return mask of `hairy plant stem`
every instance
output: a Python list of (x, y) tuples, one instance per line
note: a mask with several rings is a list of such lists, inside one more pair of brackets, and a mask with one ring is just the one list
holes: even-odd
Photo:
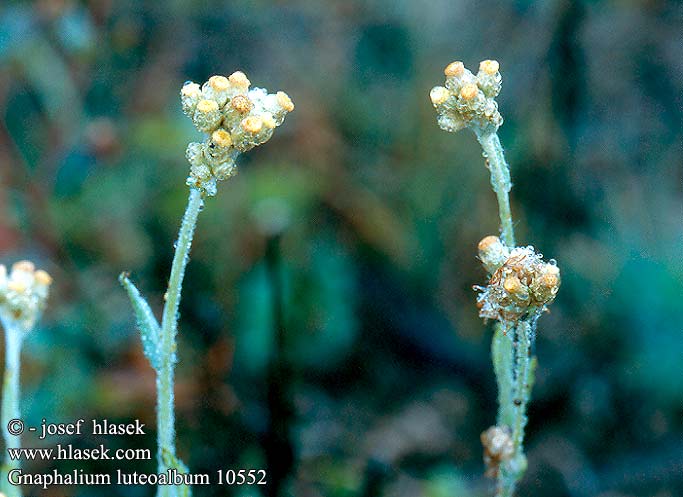
[(491, 346), (492, 360), (498, 388), (498, 408), (497, 425), (513, 427), (514, 423), (515, 411), (514, 413), (513, 395), (515, 388), (513, 375), (515, 359), (513, 339), (506, 334), (509, 332), (502, 323), (497, 322), (494, 327), (494, 333)]
[(526, 406), (529, 396), (531, 365), (531, 348), (532, 334), (531, 323), (526, 319), (518, 321), (515, 331), (516, 336), (515, 339), (516, 346), (515, 355), (515, 379), (514, 392), (515, 398), (513, 399), (514, 421), (512, 427), (513, 431), (512, 436), (515, 447), (521, 450), (524, 436), (524, 429), (527, 421), (526, 412)]
[[(175, 247), (175, 251), (167, 291), (165, 297), (166, 302), (163, 311), (160, 342), (161, 352), (161, 362), (157, 375), (157, 419), (158, 441), (158, 469), (160, 473), (166, 472), (171, 466), (170, 462), (175, 460), (174, 372), (177, 359), (177, 344), (176, 339), (177, 331), (178, 311), (184, 274), (188, 259), (194, 231), (199, 213), (203, 205), (201, 193), (197, 189), (191, 188), (187, 205)], [(176, 486), (159, 485), (157, 497), (176, 497), (178, 494)]]
[(515, 243), (513, 225), (510, 206), (509, 195), (511, 186), (509, 167), (505, 159), (501, 143), (496, 132), (476, 132), (477, 138), (482, 147), (491, 176), (491, 185), (497, 197), (501, 227), (501, 240), (509, 247), (514, 247)]
[[(512, 497), (517, 483), (523, 475), (526, 468), (526, 459), (523, 451), (524, 429), (527, 421), (526, 410), (533, 378), (533, 366), (531, 353), (532, 341), (535, 334), (536, 317), (532, 316), (516, 321), (496, 323), (492, 344), (492, 357), (498, 388), (498, 400), (499, 406), (497, 420), (498, 426), (506, 426), (510, 430), (514, 446), (514, 454), (511, 460), (500, 468), (497, 485), (496, 497)], [(497, 197), (500, 221), (501, 241), (511, 249), (515, 246), (514, 229), (510, 206), (509, 194), (511, 187), (510, 173), (497, 132), (476, 132), (477, 138), (482, 147), (491, 176), (491, 185)]]
[(533, 381), (534, 365), (534, 360), (531, 355), (536, 317), (522, 319), (512, 324), (512, 328), (508, 330), (513, 336), (504, 338), (510, 345), (510, 354), (506, 359), (512, 367), (506, 371), (512, 376), (512, 383), (507, 377), (502, 387), (507, 390), (505, 402), (499, 405), (499, 423), (510, 427), (514, 450), (514, 456), (500, 469), (497, 484), (496, 497), (513, 497), (516, 485), (526, 471), (527, 461), (523, 451), (524, 431), (527, 421), (526, 410)]
[(8, 425), (11, 420), (20, 418), (20, 359), (21, 347), (23, 340), (24, 330), (10, 322), (3, 322), (5, 333), (5, 368), (2, 395), (1, 423), (5, 445), (5, 456), (0, 479), (0, 490), (8, 497), (21, 497), (20, 487), (10, 484), (8, 480), (9, 471), (20, 468), (20, 461), (9, 458), (8, 448), (17, 448), (21, 446), (20, 436), (9, 434)]

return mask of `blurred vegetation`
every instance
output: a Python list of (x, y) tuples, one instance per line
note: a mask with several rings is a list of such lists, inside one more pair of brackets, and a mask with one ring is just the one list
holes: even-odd
[[(454, 136), (438, 130), (427, 92), (443, 80), (441, 68), (457, 57), (472, 65), (489, 56), (500, 60), (503, 77), (501, 138), (513, 169), (513, 206), (519, 238), (559, 261), (564, 283), (552, 312), (541, 319), (537, 354), (540, 362), (531, 406), (528, 441), (529, 470), (520, 488), (519, 496), (683, 496), (682, 278), (683, 66), (683, 7), (674, 0), (494, 2), (488, 0), (256, 2), (5, 0), (0, 7), (0, 251), (3, 263), (31, 257), (56, 277), (49, 310), (24, 350), (24, 411), (30, 423), (106, 417), (117, 422), (139, 418), (151, 428), (146, 437), (106, 438), (109, 447), (154, 447), (154, 375), (144, 358), (118, 272), (128, 270), (159, 311), (186, 193), (184, 148), (196, 133), (181, 112), (177, 93), (183, 82), (243, 69), (255, 83), (289, 92), (298, 107), (272, 141), (242, 157), (239, 176), (223, 185), (201, 214), (182, 302), (177, 400), (179, 453), (194, 472), (269, 467), (271, 493), (304, 497), (426, 497), (487, 495), (478, 434), (495, 420), (496, 396), (489, 354), (490, 330), (477, 318), (472, 286), (485, 278), (474, 256), (478, 239), (497, 230), (496, 206), (476, 140), (465, 132)], [(48, 462), (27, 464), (28, 470), (155, 471), (155, 462)], [(196, 495), (255, 496), (263, 488), (195, 488)], [(43, 495), (101, 496), (100, 488), (53, 489)], [(110, 487), (108, 496), (152, 496), (152, 488)], [(80, 447), (97, 446), (102, 440), (87, 436), (69, 441)], [(41, 445), (28, 434), (25, 445)]]

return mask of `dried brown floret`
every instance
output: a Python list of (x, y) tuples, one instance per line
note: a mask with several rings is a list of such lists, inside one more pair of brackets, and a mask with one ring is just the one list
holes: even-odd
[(492, 478), (496, 478), (499, 472), (501, 465), (510, 460), (514, 455), (514, 444), (508, 427), (492, 426), (481, 434), (480, 438), (484, 449), (484, 461), (486, 465), (486, 476)]
[(231, 100), (230, 104), (232, 108), (241, 114), (245, 114), (249, 112), (253, 109), (254, 105), (253, 104), (246, 95), (237, 95)]

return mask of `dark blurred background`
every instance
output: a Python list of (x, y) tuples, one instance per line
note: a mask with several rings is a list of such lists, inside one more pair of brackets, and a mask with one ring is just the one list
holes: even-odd
[[(121, 423), (138, 417), (151, 428), (145, 437), (57, 439), (47, 443), (25, 435), (26, 446), (71, 442), (76, 446), (147, 447), (155, 451), (154, 374), (143, 356), (128, 301), (116, 278), (126, 269), (159, 313), (177, 231), (187, 196), (185, 146), (199, 137), (180, 110), (178, 92), (183, 82), (244, 70), (255, 85), (288, 92), (297, 106), (270, 142), (240, 158), (240, 175), (222, 185), (201, 213), (181, 307), (177, 403), (179, 454), (194, 472), (268, 467), (270, 487), (195, 487), (196, 496), (401, 497), (486, 496), (491, 490), (483, 475), (479, 434), (496, 420), (496, 390), (489, 354), (491, 330), (477, 318), (473, 286), (486, 278), (475, 257), (477, 240), (498, 229), (496, 205), (478, 144), (470, 131), (452, 135), (439, 130), (427, 95), (431, 87), (443, 83), (443, 66), (458, 58), (475, 71), (481, 58), (498, 58), (505, 83), (498, 101), (506, 122), (500, 131), (515, 182), (512, 197), (518, 240), (558, 260), (564, 281), (557, 300), (539, 323), (538, 367), (528, 428), (529, 467), (518, 496), (676, 497), (683, 495), (683, 332), (681, 326), (683, 262), (683, 5), (676, 1), (508, 1), (246, 1), (224, 2), (103, 0), (30, 2), (3, 1), (0, 11), (0, 254), (3, 264), (29, 257), (55, 276), (53, 292), (41, 327), (27, 340), (23, 357), (23, 410), (29, 423), (105, 417)], [(61, 462), (28, 463), (27, 470), (156, 471), (156, 462)], [(52, 496), (151, 496), (152, 487), (76, 488), (26, 492)]]

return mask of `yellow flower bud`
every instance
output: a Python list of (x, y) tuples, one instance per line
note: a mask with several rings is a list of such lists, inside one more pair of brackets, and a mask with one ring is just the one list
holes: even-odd
[(471, 83), (463, 86), (460, 92), (460, 97), (465, 100), (471, 100), (475, 98), (478, 94), (479, 90), (476, 84), (471, 84)]
[(235, 87), (242, 89), (247, 89), (251, 84), (249, 80), (245, 74), (240, 71), (236, 71), (228, 77), (229, 82)]
[(232, 139), (230, 134), (226, 130), (222, 129), (218, 129), (212, 133), (211, 138), (212, 142), (218, 146), (226, 148), (232, 146)]
[(539, 303), (546, 304), (554, 299), (559, 289), (560, 283), (560, 271), (558, 267), (553, 264), (544, 264), (540, 269), (536, 277), (532, 283), (531, 289), (535, 297), (539, 302)]
[(508, 276), (505, 280), (503, 285), (505, 290), (509, 293), (514, 295), (520, 293), (522, 289), (522, 285), (521, 282), (517, 276), (513, 274), (513, 275)]
[(196, 105), (198, 101), (202, 96), (202, 92), (200, 87), (197, 83), (188, 82), (181, 88), (181, 101), (183, 112), (190, 117), (194, 114)]
[(35, 281), (38, 285), (44, 286), (48, 286), (52, 284), (52, 278), (46, 271), (42, 270), (37, 270), (34, 275)]
[(20, 272), (33, 273), (35, 270), (35, 266), (32, 262), (25, 260), (15, 262), (12, 267), (12, 272), (16, 271)]
[(209, 114), (207, 113), (213, 112), (218, 110), (218, 103), (213, 100), (205, 100), (200, 101), (197, 105), (196, 110), (202, 113)]
[(209, 133), (216, 129), (219, 126), (223, 116), (219, 110), (219, 104), (214, 100), (203, 99), (196, 105), (196, 110), (193, 116), (193, 122), (197, 129), (203, 132)]
[(543, 286), (551, 290), (559, 286), (559, 274), (545, 274), (540, 277), (539, 283)]
[(230, 81), (224, 76), (219, 75), (215, 75), (210, 77), (208, 81), (209, 85), (214, 91), (219, 92), (223, 92), (228, 90), (230, 86)]
[(204, 156), (207, 163), (213, 167), (229, 159), (230, 155), (232, 152), (233, 138), (229, 132), (223, 128), (219, 128), (211, 133), (210, 143), (204, 149)]
[(262, 119), (258, 116), (249, 116), (242, 120), (240, 125), (246, 132), (255, 134), (261, 130), (263, 123)]
[(479, 242), (478, 246), (478, 250), (480, 253), (486, 251), (490, 248), (501, 243), (499, 237), (492, 235), (490, 235), (485, 237)]
[(7, 285), (7, 288), (11, 291), (15, 292), (16, 293), (24, 293), (28, 288), (27, 284), (24, 281), (10, 280)]
[(278, 91), (276, 95), (278, 103), (281, 108), (287, 112), (290, 112), (294, 110), (294, 105), (290, 97), (286, 93), (282, 91)]
[(201, 93), (200, 86), (196, 83), (187, 83), (182, 87), (181, 91), (181, 95), (184, 97), (197, 98)]
[(456, 77), (461, 76), (464, 72), (465, 68), (463, 62), (459, 61), (455, 61), (446, 66), (444, 70), (444, 74), (448, 77)]
[(480, 66), (479, 67), (480, 71), (484, 72), (485, 74), (492, 75), (496, 74), (499, 70), (499, 63), (495, 60), (485, 60), (480, 62)]
[(544, 265), (543, 270), (542, 272), (544, 277), (554, 278), (556, 280), (560, 279), (559, 278), (560, 272), (559, 267), (553, 264), (548, 264)]
[(435, 86), (430, 92), (430, 98), (432, 102), (435, 106), (440, 105), (446, 102), (450, 95), (449, 91), (445, 88), (441, 86)]

